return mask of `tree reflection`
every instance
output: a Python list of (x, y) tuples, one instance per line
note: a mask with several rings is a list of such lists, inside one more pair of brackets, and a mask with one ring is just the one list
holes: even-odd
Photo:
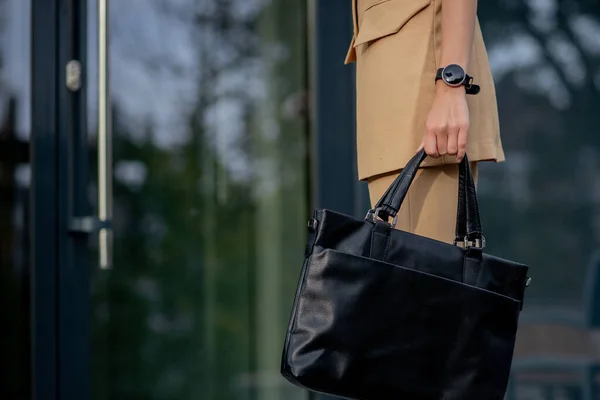
[[(95, 398), (201, 399), (304, 399), (304, 392), (291, 389), (279, 375), (279, 360), (282, 341), (302, 257), (307, 204), (306, 171), (306, 123), (301, 104), (288, 99), (302, 99), (306, 83), (304, 3), (300, 1), (233, 1), (177, 2), (155, 1), (143, 3), (145, 8), (171, 21), (156, 23), (164, 28), (187, 23), (186, 34), (184, 56), (173, 50), (180, 44), (161, 41), (164, 47), (148, 44), (136, 45), (135, 35), (147, 28), (132, 26), (127, 13), (114, 9), (117, 54), (133, 59), (118, 65), (137, 65), (140, 82), (150, 82), (159, 92), (166, 86), (181, 87), (180, 99), (167, 90), (162, 101), (138, 98), (130, 102), (126, 80), (123, 87), (115, 86), (115, 269), (108, 274), (98, 273), (94, 280), (94, 360)], [(163, 121), (180, 120), (171, 127)]]
[(577, 304), (585, 266), (590, 253), (597, 248), (600, 237), (600, 217), (595, 176), (600, 172), (600, 166), (597, 162), (600, 139), (596, 132), (600, 119), (596, 104), (600, 101), (600, 7), (597, 2), (551, 0), (547, 1), (496, 1), (479, 3), (479, 14), (487, 43), (497, 85), (502, 133), (508, 161), (501, 169), (491, 168), (482, 175), (482, 196), (486, 211), (485, 220), (488, 234), (493, 232), (495, 240), (489, 241), (493, 251), (528, 262), (532, 266), (536, 284), (529, 289), (530, 299), (554, 303), (569, 302)]

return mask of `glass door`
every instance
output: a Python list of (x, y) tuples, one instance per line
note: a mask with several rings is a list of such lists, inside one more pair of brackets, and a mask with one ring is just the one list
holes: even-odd
[(302, 260), (309, 205), (307, 86), (307, 35), (305, 1), (297, 0), (115, 1), (88, 0), (87, 113), (91, 177), (90, 198), (100, 217), (112, 218), (112, 226), (100, 226), (100, 234), (90, 236), (91, 348), (91, 399), (295, 400), (308, 398), (308, 394), (291, 386), (279, 374), (280, 352)]

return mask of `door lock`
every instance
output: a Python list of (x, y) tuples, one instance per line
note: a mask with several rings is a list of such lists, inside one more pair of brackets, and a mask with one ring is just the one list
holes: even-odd
[(66, 65), (66, 85), (69, 90), (73, 92), (77, 92), (81, 88), (82, 80), (82, 70), (81, 63), (77, 60), (70, 60)]

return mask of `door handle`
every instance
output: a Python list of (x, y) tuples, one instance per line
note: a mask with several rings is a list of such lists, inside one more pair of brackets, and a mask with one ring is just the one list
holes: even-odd
[(97, 138), (98, 160), (98, 214), (99, 266), (103, 269), (108, 269), (112, 267), (113, 232), (110, 225), (112, 217), (112, 189), (113, 183), (112, 176), (112, 125), (110, 101), (109, 72), (109, 0), (98, 0), (98, 122), (98, 134)]
[[(98, 236), (98, 247), (99, 267), (104, 270), (112, 267), (113, 232), (112, 225), (112, 188), (113, 184), (112, 173), (112, 126), (109, 85), (109, 11), (108, 6), (109, 0), (98, 0), (98, 109), (97, 162), (98, 198), (97, 216), (90, 216), (72, 217), (68, 227), (70, 234), (89, 234), (97, 232)], [(67, 65), (67, 87), (72, 91), (78, 91), (81, 82), (76, 82), (80, 77), (76, 74), (80, 69), (80, 65), (74, 61)]]

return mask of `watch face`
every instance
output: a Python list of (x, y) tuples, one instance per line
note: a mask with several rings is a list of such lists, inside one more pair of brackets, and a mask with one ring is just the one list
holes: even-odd
[(464, 82), (466, 74), (463, 68), (456, 64), (452, 64), (445, 67), (443, 71), (442, 76), (444, 80), (448, 85), (453, 86), (459, 86)]

